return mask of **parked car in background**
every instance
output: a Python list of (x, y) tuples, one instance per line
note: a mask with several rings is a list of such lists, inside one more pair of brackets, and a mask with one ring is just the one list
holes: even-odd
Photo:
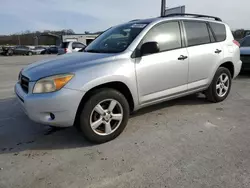
[(58, 47), (57, 46), (53, 46), (51, 47), (50, 47), (41, 52), (41, 54), (58, 54)]
[(83, 53), (75, 53), (71, 55), (43, 61), (29, 65), (20, 72), (18, 81), (15, 86), (16, 94), (27, 115), (33, 120), (40, 123), (66, 127), (75, 125), (89, 141), (100, 143), (107, 142), (117, 137), (126, 127), (130, 113), (147, 106), (199, 92), (203, 92), (210, 102), (220, 102), (225, 100), (230, 92), (232, 81), (240, 72), (241, 66), (239, 43), (235, 41), (229, 26), (216, 17), (188, 14), (190, 15), (169, 15), (164, 17), (133, 21), (113, 27), (102, 34), (86, 47)]
[(242, 71), (246, 70), (250, 70), (250, 36), (247, 36), (241, 40), (240, 47), (240, 52), (242, 63)]
[(0, 54), (7, 56), (12, 56), (13, 55), (13, 51), (14, 47), (8, 46), (3, 46), (2, 49), (2, 53)]
[(30, 51), (34, 52), (32, 53), (38, 55), (42, 54), (42, 52), (46, 50), (45, 48), (41, 47), (36, 47)]
[(31, 48), (30, 48), (26, 46), (18, 46), (13, 49), (13, 54), (16, 55), (29, 55), (30, 56), (34, 54), (34, 53)]
[(82, 49), (86, 47), (86, 45), (82, 43), (78, 42), (63, 42), (60, 46), (60, 48), (58, 50), (58, 55), (61, 55), (67, 53), (78, 52)]

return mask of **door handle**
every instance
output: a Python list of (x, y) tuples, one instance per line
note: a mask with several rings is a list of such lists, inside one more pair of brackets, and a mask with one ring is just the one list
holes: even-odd
[(180, 60), (184, 60), (188, 58), (187, 56), (182, 55), (177, 59)]
[(220, 54), (222, 51), (223, 50), (216, 49), (215, 53)]

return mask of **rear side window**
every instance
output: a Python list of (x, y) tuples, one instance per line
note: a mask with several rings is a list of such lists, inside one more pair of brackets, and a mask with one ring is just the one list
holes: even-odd
[(159, 44), (160, 52), (174, 49), (181, 48), (181, 37), (179, 23), (177, 22), (168, 22), (158, 25), (157, 25), (154, 27), (148, 32), (143, 40), (143, 43), (150, 42), (156, 42)]
[(220, 42), (226, 40), (226, 29), (224, 24), (214, 23), (210, 23), (210, 25), (215, 35), (217, 42)]
[(210, 38), (207, 25), (206, 23), (202, 22), (184, 21), (185, 28), (187, 37), (188, 46), (193, 46), (205, 44), (210, 43)]

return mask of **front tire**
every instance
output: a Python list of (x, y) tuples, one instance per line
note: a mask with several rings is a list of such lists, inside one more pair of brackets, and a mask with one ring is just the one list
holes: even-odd
[(82, 109), (80, 116), (80, 122), (79, 127), (83, 134), (86, 139), (92, 142), (97, 143), (102, 143), (107, 142), (114, 139), (119, 136), (126, 126), (128, 121), (129, 115), (129, 105), (126, 99), (123, 94), (116, 90), (107, 88), (105, 89), (96, 90), (94, 93), (85, 104)]
[(211, 84), (207, 90), (206, 89), (205, 94), (208, 100), (215, 103), (220, 102), (225, 100), (230, 92), (231, 88), (232, 78), (230, 71), (227, 68), (221, 67), (220, 66), (216, 73)]

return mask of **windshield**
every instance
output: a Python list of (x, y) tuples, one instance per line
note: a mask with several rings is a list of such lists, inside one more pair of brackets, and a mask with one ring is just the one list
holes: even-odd
[(102, 34), (86, 47), (85, 52), (102, 53), (118, 53), (124, 51), (134, 40), (139, 34), (148, 24), (149, 23), (129, 23), (121, 25), (111, 28)]
[(250, 47), (250, 37), (246, 37), (248, 38), (244, 38), (246, 39), (242, 41), (241, 46), (242, 47)]

